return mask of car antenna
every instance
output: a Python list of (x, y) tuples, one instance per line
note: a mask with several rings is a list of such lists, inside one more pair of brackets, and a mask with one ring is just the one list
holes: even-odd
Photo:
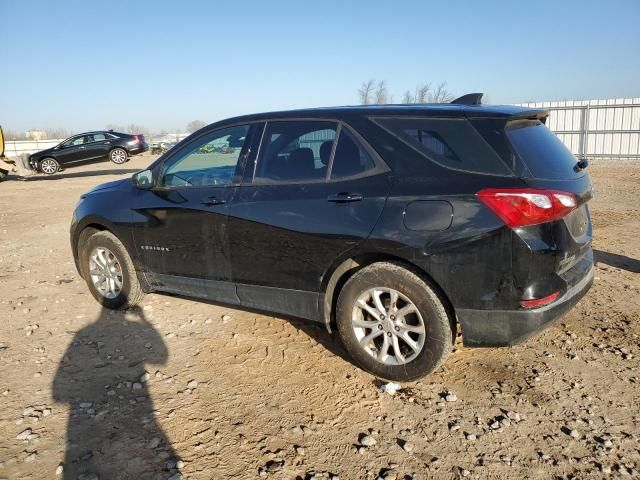
[(480, 105), (482, 97), (483, 97), (483, 93), (470, 93), (457, 98), (451, 102), (451, 104), (474, 105)]

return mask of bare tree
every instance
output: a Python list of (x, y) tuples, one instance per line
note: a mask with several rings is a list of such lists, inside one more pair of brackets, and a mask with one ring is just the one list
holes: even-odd
[(430, 95), (430, 103), (447, 103), (451, 102), (454, 98), (450, 91), (446, 88), (446, 82), (441, 82), (436, 88)]
[[(403, 93), (402, 100), (402, 104), (441, 103), (447, 103), (451, 101), (456, 97), (446, 88), (446, 82), (442, 82), (433, 90), (430, 83), (422, 83), (417, 85), (413, 91), (407, 90)], [(389, 94), (386, 81), (382, 80), (376, 83), (374, 79), (364, 82), (358, 92), (361, 104), (385, 104), (393, 102), (393, 96)]]
[(375, 94), (375, 99), (374, 104), (384, 104), (388, 103), (388, 93), (385, 79), (378, 82)]
[(125, 134), (126, 127), (122, 125), (116, 124), (107, 124), (105, 128), (108, 130), (112, 130), (118, 132), (124, 132)]
[(151, 131), (147, 128), (141, 125), (134, 124), (130, 124), (128, 127), (128, 133), (145, 135), (144, 136), (147, 138), (151, 138)]
[(196, 131), (205, 126), (206, 126), (206, 123), (200, 120), (193, 120), (187, 124), (186, 128), (189, 133), (192, 133)]
[(425, 103), (429, 102), (429, 96), (431, 85), (426, 83), (417, 86), (416, 88), (415, 103)]
[(20, 132), (9, 130), (4, 130), (4, 136), (6, 140), (12, 140), (10, 141), (19, 140), (26, 140), (26, 136), (25, 132)]
[(372, 103), (373, 92), (374, 88), (375, 80), (370, 78), (368, 81), (362, 83), (362, 85), (358, 91), (360, 103), (366, 105)]
[(63, 139), (68, 137), (72, 135), (71, 131), (67, 129), (63, 128), (46, 128), (48, 129), (44, 129), (44, 131), (48, 139)]

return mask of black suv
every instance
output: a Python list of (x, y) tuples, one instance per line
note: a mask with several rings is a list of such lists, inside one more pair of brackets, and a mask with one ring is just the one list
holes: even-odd
[(505, 346), (521, 341), (566, 312), (586, 293), (592, 282), (591, 224), (587, 204), (593, 192), (585, 161), (579, 162), (544, 124), (548, 112), (511, 106), (482, 106), (474, 95), (446, 105), (336, 107), (250, 115), (217, 122), (194, 133), (133, 178), (102, 184), (82, 196), (72, 219), (71, 242), (76, 265), (94, 297), (107, 308), (125, 308), (140, 301), (145, 292), (168, 292), (299, 317), (324, 323), (330, 331), (335, 326), (344, 345), (359, 365), (383, 379), (412, 380), (437, 369), (450, 351), (459, 322), (467, 346)]
[(130, 156), (142, 153), (149, 149), (143, 134), (136, 135), (109, 131), (97, 131), (79, 134), (68, 138), (54, 147), (30, 155), (29, 163), (33, 169), (51, 175), (64, 168), (86, 163), (109, 160), (116, 164), (124, 164)]

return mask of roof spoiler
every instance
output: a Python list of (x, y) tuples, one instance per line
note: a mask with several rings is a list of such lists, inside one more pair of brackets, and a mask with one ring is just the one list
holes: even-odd
[(470, 93), (457, 98), (451, 102), (451, 104), (474, 105), (480, 105), (483, 93)]

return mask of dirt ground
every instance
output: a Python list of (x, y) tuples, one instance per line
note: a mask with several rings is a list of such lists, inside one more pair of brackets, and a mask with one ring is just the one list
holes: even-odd
[(640, 206), (640, 164), (624, 163), (590, 165), (597, 193), (591, 204), (598, 264), (593, 288), (575, 309), (549, 330), (521, 345), (504, 349), (467, 349), (459, 342), (443, 368), (423, 381), (407, 384), (393, 396), (379, 390), (380, 382), (351, 364), (336, 339), (315, 324), (164, 295), (148, 294), (140, 310), (123, 313), (102, 311), (76, 272), (70, 252), (68, 231), (71, 213), (80, 194), (96, 184), (126, 176), (152, 161), (145, 155), (119, 167), (105, 162), (27, 181), (9, 180), (0, 185), (0, 479), (184, 478), (189, 479), (254, 478), (292, 479), (339, 475), (340, 479), (513, 478), (594, 478), (640, 475)]

